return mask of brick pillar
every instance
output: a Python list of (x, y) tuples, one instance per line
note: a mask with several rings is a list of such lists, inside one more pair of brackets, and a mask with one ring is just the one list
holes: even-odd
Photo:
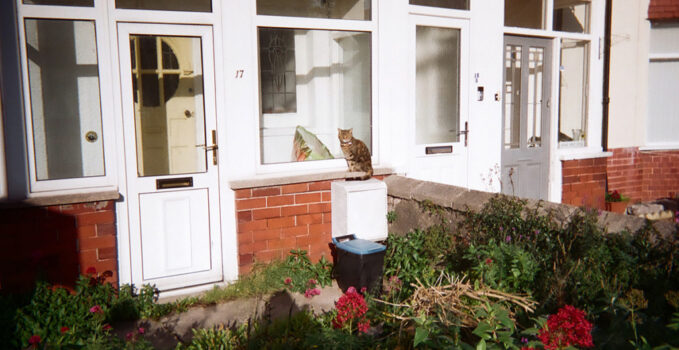
[(587, 159), (562, 161), (562, 203), (578, 206), (582, 206), (597, 209), (605, 209), (606, 168), (606, 158), (591, 158)]

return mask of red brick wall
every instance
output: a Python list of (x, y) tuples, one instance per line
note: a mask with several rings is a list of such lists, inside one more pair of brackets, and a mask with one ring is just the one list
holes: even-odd
[(95, 267), (99, 273), (108, 270), (113, 271), (113, 276), (106, 280), (116, 285), (118, 280), (117, 267), (115, 213), (115, 206), (113, 201), (96, 202), (60, 205), (45, 207), (36, 207), (0, 209), (0, 291), (24, 291), (30, 289), (38, 278), (57, 284), (73, 286), (79, 273), (84, 273), (90, 267)]
[(633, 202), (646, 201), (667, 197), (673, 197), (679, 194), (679, 151), (642, 151), (636, 148), (621, 148), (612, 150), (613, 156), (607, 160), (608, 184), (609, 191), (616, 190), (629, 197)]
[(290, 249), (297, 248), (306, 250), (313, 261), (317, 261), (322, 255), (331, 260), (329, 245), (331, 238), (331, 206), (330, 181), (313, 182), (235, 190), (238, 226), (239, 270), (242, 275), (249, 272), (254, 262), (268, 262), (286, 257)]
[(588, 159), (562, 161), (562, 203), (578, 206), (584, 206), (589, 208), (604, 209), (605, 205), (606, 177), (606, 158), (592, 158)]

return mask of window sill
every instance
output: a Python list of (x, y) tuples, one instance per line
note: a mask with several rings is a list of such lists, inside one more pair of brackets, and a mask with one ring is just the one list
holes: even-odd
[(679, 144), (675, 143), (671, 144), (664, 144), (650, 145), (642, 147), (638, 147), (640, 151), (674, 151), (679, 150)]
[(607, 158), (612, 156), (614, 154), (611, 152), (607, 152), (597, 151), (595, 152), (587, 152), (567, 154), (563, 154), (559, 156), (559, 160), (563, 161), (574, 160), (588, 159), (597, 158)]
[[(322, 171), (310, 173), (309, 172), (299, 173), (300, 172), (283, 174), (279, 173), (270, 175), (260, 175), (249, 179), (235, 180), (229, 182), (230, 187), (235, 190), (237, 189), (261, 187), (299, 183), (339, 179), (343, 179), (355, 176), (349, 173), (345, 170), (334, 170), (332, 171)], [(374, 175), (390, 175), (394, 173), (393, 169), (388, 167), (376, 167), (374, 170)]]
[(117, 188), (112, 189), (107, 189), (89, 192), (84, 192), (64, 194), (44, 194), (36, 195), (26, 199), (22, 200), (9, 201), (0, 203), (0, 208), (38, 207), (56, 205), (81, 203), (101, 201), (118, 200), (121, 196)]

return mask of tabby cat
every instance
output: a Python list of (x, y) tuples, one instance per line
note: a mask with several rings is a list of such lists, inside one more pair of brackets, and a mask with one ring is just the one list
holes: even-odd
[(352, 129), (338, 129), (338, 136), (341, 148), (347, 162), (349, 172), (363, 172), (366, 174), (360, 177), (346, 179), (349, 180), (368, 180), (373, 174), (373, 169), (371, 163), (371, 157), (369, 149), (364, 142), (353, 137)]

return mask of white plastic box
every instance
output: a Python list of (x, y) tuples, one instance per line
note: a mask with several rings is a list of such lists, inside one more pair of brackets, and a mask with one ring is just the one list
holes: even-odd
[(332, 237), (339, 237), (354, 234), (357, 238), (376, 241), (386, 240), (388, 233), (387, 216), (387, 187), (385, 183), (375, 178), (363, 181), (339, 181), (331, 183), (332, 205)]

